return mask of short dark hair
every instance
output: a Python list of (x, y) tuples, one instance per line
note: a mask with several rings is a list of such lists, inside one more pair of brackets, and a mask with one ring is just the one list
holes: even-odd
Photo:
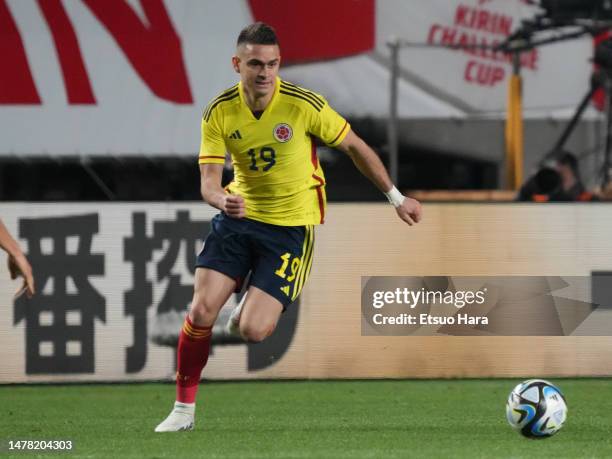
[(579, 168), (578, 161), (575, 155), (565, 150), (561, 150), (557, 155), (557, 164), (562, 165), (569, 167), (573, 172), (576, 177), (579, 173)]
[(240, 33), (237, 40), (237, 46), (244, 44), (273, 45), (279, 45), (278, 40), (274, 28), (269, 25), (262, 22), (256, 22), (244, 28)]

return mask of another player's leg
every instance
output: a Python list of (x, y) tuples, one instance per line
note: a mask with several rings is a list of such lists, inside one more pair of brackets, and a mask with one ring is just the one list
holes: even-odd
[(155, 428), (155, 432), (163, 432), (189, 430), (194, 429), (195, 400), (202, 371), (207, 362), (209, 353), (212, 327), (220, 310), (236, 287), (236, 281), (228, 276), (207, 268), (197, 268), (195, 278), (194, 295), (189, 312), (179, 336), (179, 341), (177, 353), (176, 401), (173, 409), (169, 416)]

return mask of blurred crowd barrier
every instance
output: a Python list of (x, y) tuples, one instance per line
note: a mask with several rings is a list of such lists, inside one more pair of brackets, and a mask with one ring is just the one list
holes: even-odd
[[(429, 190), (425, 191), (419, 190), (404, 190), (404, 194), (408, 195), (422, 202), (497, 202), (510, 202), (517, 201), (518, 196), (518, 192), (513, 190)], [(612, 201), (612, 186), (608, 186), (604, 188), (598, 187), (589, 193), (598, 201)]]
[(512, 190), (437, 190), (435, 191), (405, 191), (406, 194), (420, 201), (425, 202), (431, 201), (436, 202), (444, 201), (455, 202), (513, 202), (516, 198), (517, 192)]
[[(362, 276), (486, 276), (490, 275), (587, 276), (612, 271), (612, 216), (606, 204), (454, 204), (432, 203), (424, 205), (424, 220), (413, 228), (403, 224), (388, 204), (335, 204), (328, 206), (325, 224), (317, 229), (314, 262), (311, 275), (298, 302), (290, 307), (272, 338), (261, 344), (247, 345), (215, 329), (212, 354), (203, 377), (214, 379), (278, 378), (390, 378), (562, 376), (612, 375), (612, 338), (587, 336), (507, 337), (469, 336), (362, 336), (361, 285)], [(12, 297), (19, 284), (10, 281), (4, 262), (0, 267), (0, 299), (3, 312), (0, 316), (0, 382), (118, 381), (172, 379), (175, 366), (174, 340), (192, 294), (192, 266), (215, 211), (202, 203), (42, 204), (0, 204), (0, 214), (11, 232), (19, 238), (34, 268), (38, 292), (32, 300)], [(235, 294), (225, 307), (222, 319), (240, 298)]]

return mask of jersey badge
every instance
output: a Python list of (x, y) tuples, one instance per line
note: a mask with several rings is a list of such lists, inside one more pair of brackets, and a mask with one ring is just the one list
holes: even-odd
[(273, 132), (274, 138), (278, 141), (282, 143), (288, 142), (292, 138), (293, 132), (291, 126), (285, 123), (280, 123), (275, 126)]

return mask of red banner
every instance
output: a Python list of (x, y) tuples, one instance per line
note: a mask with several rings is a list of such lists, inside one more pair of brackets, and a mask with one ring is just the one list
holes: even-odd
[(373, 49), (375, 42), (375, 0), (296, 0), (291, 2), (289, 7), (287, 3), (267, 0), (248, 0), (255, 20), (268, 23), (276, 29), (281, 46), (284, 64), (337, 58), (366, 52)]

